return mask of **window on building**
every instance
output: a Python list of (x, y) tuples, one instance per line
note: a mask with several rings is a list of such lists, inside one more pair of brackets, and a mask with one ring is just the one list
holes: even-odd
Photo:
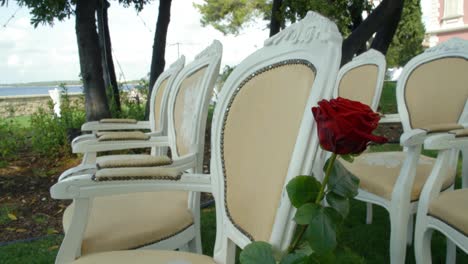
[(445, 0), (444, 3), (444, 20), (458, 18), (462, 16), (463, 16), (463, 0)]

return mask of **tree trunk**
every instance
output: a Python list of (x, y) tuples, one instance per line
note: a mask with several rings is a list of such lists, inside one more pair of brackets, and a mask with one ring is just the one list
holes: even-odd
[(272, 6), (271, 18), (270, 25), (270, 34), (269, 36), (271, 37), (279, 32), (282, 24), (281, 14), (281, 10), (282, 0), (274, 0)]
[[(364, 10), (362, 9), (362, 5), (352, 5), (349, 7), (349, 11), (351, 16), (352, 24), (350, 27), (351, 32), (353, 32), (363, 21), (362, 14)], [(366, 51), (367, 49), (367, 41), (362, 43), (356, 52), (356, 56)]]
[(109, 29), (108, 22), (108, 9), (110, 5), (107, 0), (99, 0), (97, 12), (99, 40), (101, 50), (102, 54), (102, 61), (103, 75), (105, 87), (108, 95), (108, 99), (111, 100), (111, 109), (117, 112), (121, 112), (121, 107), (119, 91), (116, 77), (112, 54), (111, 42)]
[(145, 119), (147, 119), (149, 115), (150, 96), (152, 92), (154, 84), (159, 76), (164, 70), (165, 64), (165, 51), (167, 32), (170, 20), (170, 16), (171, 0), (160, 0), (159, 7), (159, 11), (153, 45), (152, 59), (151, 64), (149, 85), (148, 98), (146, 105), (145, 115)]
[(403, 5), (400, 7), (395, 9), (393, 13), (384, 25), (376, 34), (372, 42), (371, 48), (375, 49), (379, 51), (383, 54), (386, 54), (394, 36), (399, 24), (403, 10)]
[(98, 36), (96, 30), (96, 22), (95, 15), (98, 1), (76, 0), (76, 10), (75, 8), (76, 22), (75, 27), (77, 38), (81, 72), (81, 76), (83, 81), (85, 97), (86, 119), (89, 121), (98, 120), (102, 118), (110, 117), (110, 113), (104, 85), (101, 62), (101, 56), (99, 46)]
[[(341, 65), (343, 65), (350, 61), (362, 45), (364, 43), (370, 39), (374, 33), (381, 29), (384, 24), (392, 18), (396, 10), (403, 7), (404, 0), (383, 0), (363, 22), (353, 31), (351, 35), (346, 38), (343, 42), (342, 49), (342, 56)], [(386, 30), (381, 34), (387, 34), (391, 33), (391, 30)], [(380, 37), (384, 40), (384, 35)], [(390, 41), (393, 36), (393, 34), (390, 38)]]

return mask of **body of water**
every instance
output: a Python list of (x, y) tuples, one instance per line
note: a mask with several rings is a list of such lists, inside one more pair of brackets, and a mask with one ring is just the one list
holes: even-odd
[[(0, 96), (12, 96), (35, 95), (49, 95), (49, 90), (53, 90), (56, 88), (60, 90), (62, 89), (57, 86), (0, 86)], [(66, 86), (68, 93), (83, 93), (83, 85), (68, 85)], [(133, 88), (133, 85), (128, 84), (123, 86), (123, 89), (126, 90)]]
[[(11, 96), (34, 95), (49, 95), (49, 90), (54, 90), (55, 88), (62, 89), (57, 86), (0, 86), (0, 96)], [(66, 86), (68, 91), (68, 93), (82, 93), (83, 91), (82, 86), (80, 85), (69, 85), (71, 86)]]

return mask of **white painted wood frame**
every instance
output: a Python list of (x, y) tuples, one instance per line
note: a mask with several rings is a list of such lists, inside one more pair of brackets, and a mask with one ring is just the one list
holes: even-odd
[[(194, 61), (184, 67), (174, 79), (168, 101), (168, 135), (164, 137), (155, 137), (149, 142), (164, 142), (164, 146), (171, 147), (173, 163), (168, 166), (184, 171), (189, 171), (193, 173), (202, 173), (202, 166), (204, 150), (204, 138), (200, 137), (200, 133), (204, 135), (210, 96), (219, 72), (222, 53), (222, 44), (215, 39), (212, 44), (195, 57)], [(74, 196), (74, 187), (64, 188), (58, 187), (72, 183), (93, 183), (93, 190), (102, 190), (97, 192), (107, 195), (117, 194), (119, 193), (107, 193), (102, 189), (103, 184), (94, 181), (87, 175), (62, 174), (56, 186), (51, 188), (51, 196), (63, 199), (74, 199), (74, 209), (70, 227), (66, 233), (57, 257), (56, 263), (67, 263), (80, 255), (83, 232), (86, 228), (86, 224), (93, 198), (101, 195), (93, 191), (84, 198)], [(190, 135), (191, 145), (189, 153), (182, 156), (178, 156), (176, 141), (176, 131), (174, 124), (173, 112), (177, 101), (177, 95), (185, 80), (201, 69), (205, 69), (203, 75), (198, 83), (200, 88), (197, 100), (193, 106), (194, 116), (192, 122), (193, 126)], [(201, 252), (200, 222), (200, 191), (206, 191), (211, 189), (203, 186), (200, 190), (192, 187), (186, 207), (191, 210), (193, 218), (193, 225), (170, 237), (159, 241), (154, 244), (143, 247), (147, 249), (177, 249), (188, 245), (187, 249), (196, 252)], [(115, 145), (117, 149), (124, 149), (129, 146), (134, 146), (136, 141), (109, 142), (111, 147)], [(137, 185), (145, 184), (139, 190), (154, 191), (150, 184), (146, 185), (143, 181), (137, 181)], [(81, 194), (86, 193), (85, 188), (79, 190)], [(134, 189), (130, 188), (125, 193), (130, 193)], [(95, 167), (93, 163), (91, 170), (93, 174)], [(76, 180), (88, 177), (85, 181)], [(99, 145), (96, 150), (102, 151)], [(96, 142), (97, 146), (103, 142)], [(165, 183), (160, 183), (163, 188)], [(96, 144), (88, 144), (92, 146)]]
[[(225, 178), (223, 146), (226, 125), (242, 126), (242, 124), (227, 123), (230, 108), (236, 106), (236, 100), (244, 91), (245, 84), (266, 72), (291, 65), (303, 65), (314, 70), (315, 76), (305, 100), (305, 108), (300, 107), (297, 113), (301, 117), (297, 135), (292, 136), (292, 154), (286, 158), (287, 172), (281, 185), (276, 187), (279, 192), (279, 203), (276, 207), (269, 241), (276, 249), (285, 249), (290, 242), (295, 226), (293, 219), (294, 211), (285, 190), (285, 184), (292, 178), (301, 174), (308, 174), (314, 165), (314, 158), (318, 148), (315, 123), (310, 109), (321, 99), (332, 97), (333, 83), (328, 80), (335, 80), (340, 61), (342, 38), (335, 24), (326, 18), (311, 11), (303, 20), (290, 26), (265, 42), (265, 46), (248, 57), (236, 67), (224, 85), (219, 96), (219, 100), (214, 113), (211, 138), (211, 175), (191, 174), (183, 174), (180, 180), (138, 180), (95, 182), (91, 179), (91, 175), (72, 176), (63, 180), (52, 187), (51, 194), (56, 199), (73, 199), (80, 202), (80, 213), (85, 214), (88, 210), (88, 201), (91, 197), (124, 193), (164, 190), (171, 189), (201, 191), (211, 191), (215, 197), (217, 230), (214, 257), (214, 263), (234, 263), (236, 245), (243, 249), (252, 240), (233, 223), (228, 215), (225, 205)], [(79, 240), (86, 225), (84, 222), (77, 222), (73, 241)], [(278, 123), (270, 122), (270, 126), (264, 127), (257, 132), (266, 134), (278, 128)], [(257, 98), (250, 102), (251, 106), (264, 103), (270, 97), (266, 93), (263, 98)], [(150, 256), (157, 255), (158, 251), (146, 251), (142, 253)], [(67, 263), (68, 259), (60, 258), (55, 263)], [(248, 91), (257, 90), (258, 86), (249, 86)], [(293, 93), (293, 87), (283, 87)], [(113, 251), (105, 255), (112, 259)], [(92, 261), (93, 255), (83, 257)], [(271, 145), (283, 139), (277, 138)], [(269, 207), (275, 203), (271, 200), (271, 204), (264, 204)], [(139, 259), (135, 258), (134, 262), (139, 263)], [(256, 146), (245, 146), (250, 149)], [(245, 203), (246, 209), (250, 205)]]
[[(443, 182), (447, 171), (454, 166), (454, 161), (453, 156), (457, 154), (459, 150), (468, 148), (468, 137), (464, 137), (456, 138), (454, 134), (444, 134), (442, 135), (429, 136), (425, 141), (424, 145), (426, 149), (434, 149), (439, 151), (436, 163), (422, 191), (417, 213), (415, 232), (415, 255), (417, 263), (426, 264), (432, 263), (431, 254), (431, 240), (433, 231), (438, 230), (447, 237), (447, 247), (446, 264), (456, 264), (456, 245), (460, 248), (468, 255), (468, 236), (450, 224), (443, 221), (429, 214), (429, 208), (432, 202), (436, 201), (439, 197)], [(459, 207), (453, 207), (450, 209), (459, 210), (467, 210)], [(468, 191), (464, 193), (468, 196)]]
[[(459, 58), (468, 59), (468, 41), (457, 39), (452, 39), (433, 48), (428, 49), (423, 53), (415, 57), (406, 64), (398, 81), (396, 90), (397, 98), (398, 111), (403, 127), (404, 132), (401, 136), (399, 145), (403, 146), (406, 157), (403, 163), (398, 177), (394, 185), (390, 200), (360, 188), (356, 199), (384, 207), (389, 212), (391, 225), (390, 246), (390, 263), (395, 264), (404, 263), (406, 255), (406, 247), (412, 243), (414, 214), (416, 213), (418, 206), (418, 200), (411, 201), (411, 193), (422, 148), (423, 143), (428, 134), (426, 130), (412, 126), (409, 113), (406, 94), (407, 83), (416, 69), (423, 65), (428, 65), (432, 62), (445, 58)], [(421, 100), (427, 104), (427, 109), (439, 107), (424, 97), (424, 87), (417, 87), (418, 91), (421, 95)], [(463, 125), (463, 111), (458, 120), (459, 125)], [(367, 223), (371, 221), (372, 214), (370, 212), (367, 217)], [(378, 157), (379, 153), (374, 153), (375, 157)], [(451, 158), (456, 159), (455, 154)], [(451, 91), (447, 89), (447, 94)], [(450, 107), (446, 105), (443, 107)]]

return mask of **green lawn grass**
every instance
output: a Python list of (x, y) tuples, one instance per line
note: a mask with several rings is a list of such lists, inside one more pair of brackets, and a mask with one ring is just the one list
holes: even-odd
[(28, 116), (19, 116), (8, 118), (6, 118), (7, 122), (8, 120), (12, 120), (14, 121), (19, 125), (24, 128), (28, 128), (30, 125), (30, 120), (31, 116), (27, 115)]
[[(390, 226), (388, 213), (382, 207), (374, 206), (374, 216), (372, 225), (365, 225), (365, 203), (358, 201), (352, 201), (350, 214), (346, 220), (339, 238), (341, 244), (363, 258), (364, 263), (389, 263), (389, 248)], [(57, 252), (57, 248), (61, 241), (62, 236), (58, 235), (51, 235), (44, 238), (30, 242), (21, 242), (0, 246), (0, 263), (53, 263)], [(213, 207), (202, 210), (202, 233), (203, 253), (206, 255), (212, 255), (214, 246), (216, 230), (216, 223), (215, 210)], [(396, 82), (385, 82), (383, 90), (380, 105), (380, 111), (384, 113), (397, 113), (395, 90)], [(437, 232), (434, 232), (432, 243), (432, 247), (433, 263), (444, 263), (445, 253), (445, 238)], [(397, 151), (401, 150), (401, 146), (394, 144), (386, 144), (381, 146), (372, 146), (371, 151)], [(468, 255), (458, 249), (457, 256), (457, 263), (468, 263)], [(407, 254), (406, 263), (410, 264), (415, 263), (414, 256), (414, 252), (412, 247), (408, 247)], [(17, 117), (16, 120), (26, 127), (29, 122), (29, 117)], [(422, 151), (426, 155), (435, 157), (437, 152), (431, 151)], [(213, 107), (210, 107), (208, 118), (210, 121), (213, 111)], [(460, 186), (460, 178), (457, 178), (457, 185)]]
[[(339, 238), (342, 245), (348, 248), (363, 259), (363, 263), (374, 264), (372, 263), (384, 264), (389, 262), (389, 242), (390, 230), (388, 213), (382, 207), (374, 206), (374, 216), (372, 225), (365, 225), (365, 203), (357, 201), (351, 201), (351, 212), (346, 220), (342, 231)], [(57, 252), (57, 248), (61, 241), (62, 235), (51, 235), (41, 239), (30, 242), (24, 242), (16, 243), (0, 247), (0, 263), (4, 264), (9, 263), (15, 264), (20, 263), (53, 263)], [(214, 246), (216, 229), (215, 214), (215, 210), (213, 207), (202, 210), (202, 232), (203, 254), (212, 256)], [(432, 249), (433, 263), (444, 263), (445, 255), (445, 238), (440, 234), (435, 231), (432, 242)], [(406, 264), (415, 264), (413, 247), (408, 247)], [(459, 250), (457, 253), (457, 263), (468, 263), (468, 256)]]
[(384, 84), (382, 92), (381, 99), (379, 105), (379, 112), (387, 114), (393, 113), (397, 113), (398, 112), (397, 108), (396, 99), (396, 82), (392, 81), (385, 81)]

